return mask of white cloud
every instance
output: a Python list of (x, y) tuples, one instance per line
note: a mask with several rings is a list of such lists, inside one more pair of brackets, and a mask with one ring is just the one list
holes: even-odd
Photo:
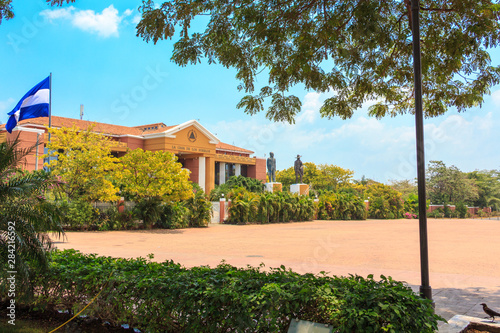
[(316, 120), (318, 113), (319, 115), (319, 110), (322, 104), (320, 101), (321, 94), (314, 92), (308, 92), (304, 98), (302, 106), (302, 112), (298, 116), (296, 122), (297, 124), (304, 123), (312, 123)]
[(121, 16), (117, 10), (112, 4), (100, 13), (96, 12), (93, 10), (81, 10), (71, 6), (67, 8), (63, 9), (45, 10), (40, 14), (45, 17), (50, 21), (53, 22), (57, 20), (67, 20), (71, 22), (71, 24), (81, 30), (96, 34), (101, 37), (105, 38), (112, 37), (118, 37), (119, 35), (118, 29), (120, 24), (124, 19), (132, 14), (132, 10), (126, 9)]
[[(416, 153), (414, 115), (406, 115), (378, 120), (366, 115), (366, 110), (357, 111), (352, 119), (342, 121), (337, 118), (329, 120), (318, 117), (317, 112), (325, 96), (311, 92), (303, 98), (303, 109), (295, 125), (280, 124), (272, 123), (260, 115), (245, 120), (223, 121), (207, 127), (223, 141), (255, 151), (257, 156), (263, 157), (271, 151), (275, 153), (279, 170), (292, 166), (296, 155), (301, 154), (304, 162), (324, 163), (333, 164), (356, 171), (354, 177), (358, 179), (363, 176), (384, 182), (401, 179), (414, 179), (416, 175)], [(500, 131), (494, 130), (500, 126), (500, 119), (494, 111), (471, 114), (451, 114), (431, 119), (425, 121), (425, 155), (427, 164), (432, 160), (441, 160), (448, 165), (455, 165), (463, 171), (471, 171), (475, 169), (491, 169), (500, 167), (500, 159), (496, 153), (500, 139)]]
[(12, 98), (8, 98), (8, 99), (1, 101), (0, 102), (0, 123), (2, 123), (6, 122), (9, 116), (8, 117), (7, 112), (11, 111), (14, 107), (15, 100)]
[(12, 98), (8, 98), (7, 100), (1, 101), (0, 102), (0, 113), (4, 113), (6, 111), (11, 111), (9, 110), (11, 107), (13, 108), (15, 100)]
[(491, 94), (491, 96), (492, 100), (494, 104), (494, 105), (499, 106), (500, 106), (500, 89), (495, 91)]
[(131, 23), (135, 24), (136, 26), (140, 21), (141, 19), (141, 15), (136, 15), (131, 19)]
[(74, 11), (75, 11), (75, 7), (71, 6), (70, 7), (51, 10), (45, 10), (41, 12), (41, 15), (48, 19), (51, 23), (52, 22), (57, 19), (71, 19)]

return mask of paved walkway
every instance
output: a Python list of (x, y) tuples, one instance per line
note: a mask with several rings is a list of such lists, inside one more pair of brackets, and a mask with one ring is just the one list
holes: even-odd
[[(416, 291), (420, 283), (419, 238), (418, 220), (369, 220), (365, 221), (320, 221), (263, 225), (245, 225), (241, 226), (212, 224), (208, 228), (173, 230), (96, 232), (68, 232), (66, 241), (55, 243), (61, 249), (74, 248), (86, 253), (125, 257), (145, 256), (152, 252), (157, 261), (171, 259), (186, 266), (208, 265), (215, 266), (223, 260), (235, 266), (258, 265), (263, 262), (268, 268), (283, 265), (300, 273), (325, 271), (335, 275), (357, 274), (364, 276), (370, 274), (392, 276), (395, 280), (406, 281)], [(500, 310), (500, 268), (498, 257), (500, 253), (500, 220), (463, 220), (429, 219), (428, 226), (430, 278), (437, 313), (447, 320), (458, 314), (484, 318), (480, 304), (484, 302), (494, 309)]]

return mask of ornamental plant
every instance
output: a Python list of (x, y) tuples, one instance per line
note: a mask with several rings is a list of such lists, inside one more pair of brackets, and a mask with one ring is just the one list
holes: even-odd
[(317, 218), (324, 220), (362, 220), (366, 219), (366, 213), (364, 200), (353, 192), (342, 192), (338, 193), (332, 192), (325, 192), (319, 197), (319, 201), (317, 205)]
[[(22, 148), (17, 137), (13, 140), (8, 140), (0, 143), (0, 229), (2, 230), (0, 240), (0, 266), (4, 275), (9, 271), (17, 271), (17, 277), (16, 292), (30, 285), (30, 277), (34, 270), (42, 270), (48, 267), (49, 260), (48, 251), (53, 243), (46, 233), (54, 230), (60, 238), (63, 234), (60, 215), (54, 204), (48, 201), (45, 195), (48, 189), (60, 186), (59, 182), (50, 174), (44, 171), (37, 171), (29, 172), (20, 170), (28, 155), (32, 153), (36, 146)], [(6, 277), (2, 277), (0, 284), (0, 292), (6, 296), (7, 284)]]
[(395, 190), (390, 186), (378, 183), (368, 186), (365, 195), (369, 200), (370, 203), (368, 213), (369, 218), (382, 219), (393, 219), (402, 218), (404, 213), (404, 203), (401, 193)]
[(115, 143), (108, 137), (93, 131), (95, 126), (91, 125), (84, 131), (75, 126), (47, 129), (52, 136), (52, 140), (47, 144), (48, 154), (43, 156), (51, 161), (44, 166), (49, 168), (54, 176), (58, 176), (63, 180), (63, 184), (55, 191), (63, 194), (70, 200), (78, 199), (88, 201), (117, 201), (119, 188), (112, 182), (112, 173), (118, 166), (118, 159), (111, 155), (111, 149)]
[(435, 314), (431, 301), (421, 298), (408, 286), (389, 277), (359, 276), (339, 277), (325, 275), (299, 274), (282, 266), (275, 268), (254, 267), (238, 268), (223, 262), (213, 269), (207, 266), (187, 268), (171, 261), (158, 263), (142, 258), (126, 259), (98, 256), (94, 254), (82, 254), (74, 250), (54, 252), (49, 271), (37, 273), (33, 280), (36, 292), (34, 302), (39, 308), (46, 309), (57, 305), (60, 309), (75, 313), (101, 292), (85, 311), (87, 316), (97, 316), (103, 320), (119, 325), (127, 324), (144, 332), (207, 332), (286, 332), (291, 320), (295, 318), (333, 325), (335, 332), (436, 332), (440, 317)]
[(115, 175), (121, 190), (133, 198), (145, 200), (176, 201), (192, 198), (193, 194), (191, 183), (189, 180), (189, 171), (182, 168), (182, 164), (177, 161), (177, 157), (170, 152), (164, 151), (146, 151), (138, 148), (129, 152), (120, 159), (122, 165)]

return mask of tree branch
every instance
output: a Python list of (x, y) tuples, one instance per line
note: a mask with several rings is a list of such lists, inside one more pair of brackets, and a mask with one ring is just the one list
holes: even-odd
[(456, 10), (453, 8), (435, 8), (430, 7), (426, 8), (421, 6), (420, 9), (421, 10), (429, 11), (444, 12), (451, 12)]

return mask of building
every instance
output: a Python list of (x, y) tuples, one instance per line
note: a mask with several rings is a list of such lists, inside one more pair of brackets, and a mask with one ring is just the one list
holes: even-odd
[[(266, 181), (266, 163), (265, 159), (254, 157), (252, 151), (221, 142), (217, 137), (195, 120), (191, 120), (178, 125), (168, 126), (163, 123), (158, 123), (131, 127), (107, 124), (62, 117), (52, 116), (51, 126), (57, 128), (75, 126), (83, 130), (87, 129), (90, 125), (94, 125), (94, 131), (105, 135), (116, 141), (116, 146), (111, 149), (114, 156), (121, 157), (130, 149), (142, 148), (144, 150), (156, 151), (161, 150), (174, 153), (183, 167), (190, 170), (190, 180), (199, 184), (208, 194), (216, 184), (223, 184), (231, 176), (240, 175)], [(39, 148), (28, 157), (24, 168), (28, 170), (34, 170), (43, 168), (43, 156), (48, 136), (48, 117), (21, 120), (10, 135), (5, 129), (5, 124), (0, 129), (0, 141), (15, 138), (18, 134), (22, 147), (27, 147), (40, 141)]]

